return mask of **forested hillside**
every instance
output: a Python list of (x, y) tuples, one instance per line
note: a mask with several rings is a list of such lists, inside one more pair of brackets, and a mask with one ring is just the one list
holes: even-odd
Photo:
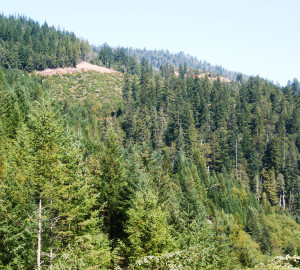
[[(241, 75), (230, 83), (221, 82), (219, 78), (213, 81), (182, 68), (178, 76), (174, 71), (174, 67), (166, 63), (157, 72), (144, 57), (140, 63), (136, 57), (128, 57), (125, 49), (120, 48), (117, 54), (100, 54), (93, 61), (109, 67), (113, 66), (125, 73), (103, 74), (88, 72), (47, 76), (29, 74), (24, 67), (7, 65), (1, 61), (0, 78), (0, 269), (283, 269), (300, 267), (300, 184), (299, 173), (300, 155), (300, 85), (296, 79), (282, 88), (258, 77), (252, 77), (245, 81)], [(20, 19), (4, 20), (8, 28)], [(73, 47), (79, 40), (75, 37), (70, 42)], [(62, 33), (50, 27), (55, 35)], [(37, 33), (46, 26), (37, 26)], [(39, 52), (32, 47), (33, 55)]]
[(0, 15), (0, 58), (1, 64), (5, 67), (19, 68), (27, 71), (40, 70), (47, 68), (52, 68), (70, 66), (76, 66), (77, 62), (86, 58), (90, 50), (89, 44), (85, 41), (78, 39), (73, 33), (66, 31), (58, 31), (53, 27), (49, 27), (46, 22), (41, 26), (36, 22), (23, 16), (15, 17), (14, 16), (6, 17), (4, 15)]

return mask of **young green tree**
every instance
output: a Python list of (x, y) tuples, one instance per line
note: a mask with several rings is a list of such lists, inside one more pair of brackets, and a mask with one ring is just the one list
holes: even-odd
[[(46, 266), (56, 268), (58, 263), (66, 253), (70, 252), (86, 265), (94, 266), (102, 263), (108, 267), (110, 263), (110, 252), (108, 248), (108, 242), (99, 228), (100, 220), (95, 218), (92, 210), (96, 202), (90, 195), (90, 183), (85, 178), (80, 166), (82, 161), (80, 143), (66, 133), (61, 122), (48, 101), (43, 100), (30, 110), (28, 128), (24, 125), (18, 130), (16, 139), (11, 145), (9, 149), (10, 154), (5, 175), (2, 184), (6, 191), (2, 198), (4, 207), (0, 214), (4, 220), (0, 227), (5, 229), (9, 227), (11, 232), (19, 234), (22, 238), (17, 239), (11, 235), (6, 235), (5, 240), (7, 248), (18, 248), (14, 254), (4, 257), (4, 265), (15, 268), (21, 267), (41, 269)], [(100, 236), (101, 242), (88, 240)], [(90, 257), (93, 252), (95, 256), (92, 261)], [(3, 251), (5, 255), (11, 252)]]
[(159, 255), (174, 250), (176, 247), (176, 243), (172, 235), (172, 228), (167, 221), (167, 215), (158, 203), (157, 197), (155, 195), (151, 190), (141, 190), (137, 192), (136, 197), (133, 202), (133, 206), (128, 211), (128, 221), (125, 226), (125, 230), (128, 235), (128, 243), (126, 246), (126, 251), (128, 252), (129, 262), (133, 263), (145, 256), (154, 255)]

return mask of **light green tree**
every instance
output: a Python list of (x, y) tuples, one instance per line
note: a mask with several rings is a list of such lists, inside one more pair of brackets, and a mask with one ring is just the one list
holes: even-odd
[(137, 192), (136, 198), (133, 203), (133, 207), (128, 210), (128, 220), (125, 231), (128, 235), (128, 243), (126, 247), (130, 262), (133, 263), (137, 260), (150, 255), (158, 255), (172, 251), (176, 248), (176, 243), (172, 236), (172, 228), (167, 221), (167, 215), (158, 203), (158, 200), (155, 194), (150, 190), (141, 190)]

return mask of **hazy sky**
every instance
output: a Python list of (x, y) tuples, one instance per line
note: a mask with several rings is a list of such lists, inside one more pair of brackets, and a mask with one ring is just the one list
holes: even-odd
[(149, 1), (135, 0), (74, 0), (70, 1), (60, 0), (43, 1), (39, 0), (1, 0), (0, 10), (4, 15), (15, 14), (22, 14), (42, 23), (46, 20), (49, 25), (59, 26), (63, 29), (74, 32), (78, 36), (88, 40), (92, 44), (99, 45), (105, 42), (112, 46), (127, 46), (137, 48), (158, 49), (167, 49), (171, 52), (183, 51), (198, 58), (234, 71), (239, 71), (249, 75), (258, 75), (283, 85), (296, 77), (300, 80), (300, 0), (294, 0), (171, 0), (153, 0)]

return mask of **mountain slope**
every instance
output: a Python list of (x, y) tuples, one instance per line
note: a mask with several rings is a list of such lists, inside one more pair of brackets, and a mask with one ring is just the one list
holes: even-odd
[[(300, 87), (296, 80), (282, 88), (258, 77), (251, 77), (246, 81), (240, 76), (236, 80), (223, 82), (221, 77), (200, 74), (184, 65), (179, 68), (166, 64), (156, 70), (145, 57), (139, 62), (135, 57), (128, 56), (124, 47), (112, 51), (107, 46), (93, 61), (122, 72), (106, 73), (72, 68), (60, 69), (48, 73), (28, 72), (20, 65), (18, 70), (0, 66), (0, 269), (34, 269), (39, 267), (57, 269), (255, 269), (285, 269), (289, 266), (299, 267), (300, 241), (300, 179), (299, 175), (300, 153)], [(104, 69), (86, 64), (99, 71)], [(274, 256), (287, 256), (281, 259)]]

